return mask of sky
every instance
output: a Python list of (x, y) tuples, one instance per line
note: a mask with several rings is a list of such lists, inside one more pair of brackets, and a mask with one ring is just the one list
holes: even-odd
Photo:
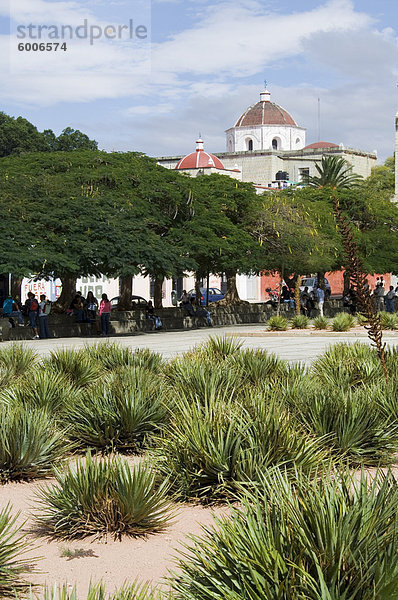
[[(380, 163), (394, 153), (394, 121), (398, 106), (398, 6), (395, 0), (243, 0), (236, 2), (217, 0), (0, 0), (0, 110), (10, 115), (26, 117), (41, 130), (52, 129), (58, 135), (66, 126), (79, 129), (98, 141), (100, 148), (109, 151), (140, 151), (155, 157), (190, 153), (200, 132), (208, 151), (215, 153), (225, 151), (225, 132), (250, 105), (257, 102), (265, 80), (273, 101), (287, 110), (299, 126), (307, 128), (307, 144), (318, 140), (318, 97), (320, 108), (320, 139), (368, 151), (377, 150)], [(66, 43), (67, 50), (29, 51), (17, 46), (42, 43)], [(90, 30), (96, 39), (89, 40)], [(63, 26), (65, 36), (59, 40)]]

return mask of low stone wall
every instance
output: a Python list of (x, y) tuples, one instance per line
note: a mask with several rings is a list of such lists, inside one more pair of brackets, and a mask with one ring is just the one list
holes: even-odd
[[(209, 307), (214, 326), (223, 326), (254, 323), (266, 323), (270, 317), (276, 314), (276, 310), (271, 304), (261, 303), (248, 303), (236, 306), (219, 306), (214, 304)], [(154, 330), (154, 322), (146, 318), (145, 313), (141, 311), (127, 311), (123, 312), (113, 311), (111, 317), (111, 335), (125, 335), (145, 333)], [(98, 336), (95, 324), (77, 323), (74, 318), (63, 314), (56, 314), (52, 313), (49, 317), (50, 335), (57, 338), (68, 337), (81, 337)], [(193, 329), (201, 327), (208, 327), (205, 317), (190, 317), (182, 308), (163, 308), (156, 311), (163, 323), (163, 330), (167, 331)], [(7, 319), (0, 319), (0, 324), (3, 340), (20, 340), (32, 338), (32, 330), (29, 326), (11, 328)], [(343, 309), (341, 300), (332, 300), (325, 303), (325, 316), (332, 317)], [(281, 307), (281, 314), (288, 318), (295, 316), (295, 311), (284, 304)], [(318, 315), (320, 311), (314, 310), (312, 316)]]

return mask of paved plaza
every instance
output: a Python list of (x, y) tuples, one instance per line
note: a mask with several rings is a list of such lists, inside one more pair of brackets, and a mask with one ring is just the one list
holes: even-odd
[[(298, 330), (283, 332), (266, 332), (265, 324), (257, 325), (250, 325), (232, 326), (180, 331), (148, 333), (135, 335), (110, 337), (106, 339), (132, 349), (140, 348), (147, 348), (154, 352), (158, 352), (168, 359), (187, 351), (196, 345), (206, 341), (210, 336), (235, 335), (242, 340), (244, 348), (256, 348), (266, 350), (290, 362), (301, 362), (308, 365), (329, 346), (341, 342), (353, 342), (358, 341), (369, 343), (367, 335), (364, 329), (343, 333), (327, 333), (308, 330)], [(82, 348), (86, 345), (104, 341), (101, 337), (57, 338), (46, 340), (26, 340), (22, 342), (2, 342), (0, 348), (12, 343), (21, 344), (32, 347), (41, 355), (46, 356), (53, 350), (60, 348)], [(398, 332), (390, 332), (384, 333), (384, 339), (388, 345), (398, 345)]]

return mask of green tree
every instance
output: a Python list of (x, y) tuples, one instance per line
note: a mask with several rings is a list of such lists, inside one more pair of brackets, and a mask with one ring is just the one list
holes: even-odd
[(361, 182), (362, 177), (352, 172), (352, 167), (346, 160), (341, 157), (333, 156), (323, 156), (320, 164), (315, 164), (316, 169), (318, 172), (318, 176), (308, 176), (304, 179), (304, 183), (314, 188), (329, 186), (336, 189), (344, 189), (351, 188)]

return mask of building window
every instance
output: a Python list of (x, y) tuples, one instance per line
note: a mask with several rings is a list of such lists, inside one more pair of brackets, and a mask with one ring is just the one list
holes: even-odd
[(247, 144), (247, 150), (249, 151), (253, 151), (253, 141), (252, 139), (248, 139), (246, 142)]
[(300, 138), (296, 138), (296, 145), (299, 145), (301, 141)]
[(301, 181), (309, 177), (309, 168), (300, 168), (299, 171), (299, 181)]
[(272, 141), (272, 150), (278, 150), (278, 141), (275, 137)]

